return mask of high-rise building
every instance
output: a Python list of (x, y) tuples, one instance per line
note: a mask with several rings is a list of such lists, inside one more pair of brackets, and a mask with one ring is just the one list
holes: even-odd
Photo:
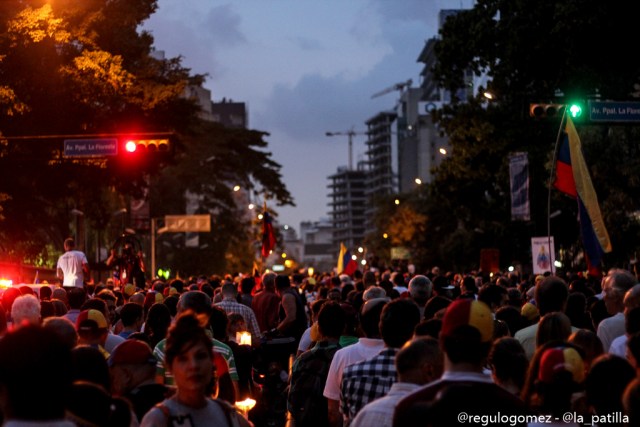
[(366, 199), (365, 192), (367, 171), (365, 162), (359, 162), (356, 170), (352, 170), (346, 167), (339, 167), (336, 173), (328, 177), (331, 182), (328, 186), (330, 190), (330, 213), (333, 226), (333, 244), (338, 247), (341, 242), (349, 248), (353, 248), (362, 243), (365, 232), (365, 209)]
[(365, 195), (367, 200), (365, 209), (366, 223), (366, 233), (374, 231), (372, 219), (375, 213), (376, 199), (381, 196), (396, 194), (398, 190), (398, 159), (397, 146), (394, 142), (394, 134), (392, 126), (397, 117), (394, 111), (378, 113), (366, 122), (368, 138), (366, 142), (367, 149), (366, 153), (368, 169), (367, 168)]
[(330, 271), (336, 266), (336, 262), (339, 249), (339, 246), (334, 245), (333, 238), (333, 224), (331, 220), (327, 219), (322, 219), (315, 222), (308, 221), (300, 223), (300, 232), (303, 243), (303, 249), (302, 264), (314, 267), (318, 272), (325, 271)]

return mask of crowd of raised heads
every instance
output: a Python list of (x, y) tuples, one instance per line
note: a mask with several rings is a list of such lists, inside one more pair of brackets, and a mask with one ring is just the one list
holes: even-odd
[(615, 268), (598, 277), (585, 274), (539, 275), (464, 273), (443, 273), (436, 267), (422, 274), (394, 271), (341, 274), (234, 274), (151, 281), (141, 286), (116, 281), (67, 287), (57, 285), (17, 286), (4, 289), (0, 298), (0, 418), (5, 426), (281, 426), (397, 426), (506, 425), (515, 426), (640, 425), (640, 286), (636, 273)]

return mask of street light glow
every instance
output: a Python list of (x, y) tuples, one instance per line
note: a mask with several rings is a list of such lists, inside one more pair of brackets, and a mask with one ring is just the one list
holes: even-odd
[(358, 251), (359, 253), (363, 253), (364, 250), (363, 247), (358, 247)]
[(248, 209), (253, 210), (255, 207), (256, 206), (252, 203), (251, 203), (248, 205)]
[(384, 239), (387, 239), (388, 238), (388, 234), (386, 233), (384, 233), (383, 236)]
[(237, 185), (233, 187), (233, 191), (235, 192), (239, 191), (241, 187), (238, 185)]
[(442, 155), (446, 155), (447, 154), (447, 150), (444, 148), (440, 148), (439, 151)]
[(357, 256), (356, 255), (352, 255), (351, 259), (352, 257), (352, 260), (356, 261), (354, 260), (357, 260)]
[(288, 225), (284, 225), (284, 230), (288, 230), (289, 228), (289, 226)]
[(137, 148), (137, 145), (135, 141), (131, 140), (126, 142), (125, 147), (126, 151), (127, 151), (131, 153), (135, 152)]
[(362, 259), (364, 260), (361, 260), (361, 265), (364, 265), (362, 266), (366, 265), (367, 261), (366, 263), (366, 260)]
[(286, 253), (282, 253), (281, 257), (282, 255), (282, 258), (287, 258), (287, 254)]
[(263, 219), (263, 214), (258, 214), (258, 219), (261, 220)]
[(416, 178), (415, 181), (415, 182), (417, 185), (421, 185), (422, 184), (422, 180), (420, 178)]
[(394, 203), (397, 205), (401, 204), (400, 203), (400, 200), (399, 199), (395, 199)]

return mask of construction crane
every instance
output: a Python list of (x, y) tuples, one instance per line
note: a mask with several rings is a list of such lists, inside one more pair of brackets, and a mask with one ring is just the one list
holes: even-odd
[(409, 87), (410, 88), (412, 84), (412, 79), (409, 79), (405, 82), (403, 82), (397, 83), (383, 90), (376, 93), (371, 96), (372, 99), (386, 94), (397, 90), (398, 91), (402, 91), (405, 87)]
[(368, 135), (368, 132), (358, 131), (354, 131), (352, 127), (352, 129), (347, 131), (327, 132), (324, 134), (328, 137), (344, 135), (348, 135), (349, 153), (349, 165), (348, 163), (349, 170), (352, 170), (353, 165), (352, 163), (353, 155), (352, 150), (353, 152), (353, 136), (358, 135)]

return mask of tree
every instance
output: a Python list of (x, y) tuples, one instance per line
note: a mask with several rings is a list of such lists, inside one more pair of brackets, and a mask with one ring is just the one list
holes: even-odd
[[(232, 178), (252, 179), (265, 185), (278, 201), (291, 204), (291, 198), (280, 178), (277, 165), (262, 148), (267, 146), (262, 133), (255, 131), (233, 132), (202, 123), (198, 117), (199, 106), (183, 96), (187, 85), (201, 85), (206, 76), (192, 75), (179, 58), (159, 59), (152, 53), (153, 38), (139, 26), (157, 9), (157, 0), (47, 0), (11, 0), (0, 2), (0, 131), (4, 139), (0, 139), (0, 206), (4, 219), (0, 220), (0, 246), (17, 259), (55, 259), (55, 254), (44, 252), (47, 242), (60, 249), (71, 230), (70, 212), (74, 209), (84, 212), (86, 221), (103, 237), (113, 226), (112, 212), (126, 206), (127, 199), (143, 197), (150, 183), (170, 181), (170, 165), (180, 161), (190, 165), (210, 156), (191, 159), (201, 151), (200, 145), (210, 145), (211, 156), (219, 154), (211, 166)], [(172, 132), (173, 155), (132, 164), (122, 156), (91, 159), (65, 158), (62, 152), (64, 134), (130, 134), (142, 132)], [(176, 189), (171, 195), (189, 189), (196, 192), (205, 188), (202, 210), (212, 205), (223, 206), (231, 200), (218, 183), (222, 175), (206, 174), (213, 183), (205, 184), (200, 173), (189, 173), (186, 166), (178, 176), (189, 181), (171, 183)], [(154, 205), (155, 213), (185, 211), (174, 197), (166, 206), (161, 203)], [(229, 220), (227, 236), (243, 237), (241, 222)], [(218, 168), (217, 161), (231, 166)]]
[[(442, 86), (453, 91), (464, 86), (464, 71), (486, 72), (489, 78), (487, 85), (498, 97), (497, 101), (486, 106), (480, 96), (465, 103), (456, 103), (436, 114), (436, 119), (449, 137), (451, 154), (438, 169), (432, 191), (432, 198), (439, 208), (456, 214), (456, 223), (428, 227), (442, 241), (455, 232), (461, 234), (469, 244), (495, 247), (521, 261), (530, 260), (528, 239), (534, 235), (547, 235), (547, 184), (559, 121), (536, 121), (528, 116), (529, 103), (549, 101), (566, 102), (575, 98), (585, 99), (598, 94), (604, 99), (627, 99), (640, 75), (640, 58), (618, 54), (631, 49), (635, 25), (633, 14), (628, 7), (594, 1), (564, 1), (516, 2), (505, 0), (482, 0), (473, 9), (460, 12), (446, 21), (435, 49), (438, 60), (435, 71)], [(638, 137), (637, 129), (603, 125), (578, 124), (585, 154), (613, 242), (614, 252), (606, 260), (613, 265), (627, 259), (637, 238), (638, 222), (630, 213), (639, 211), (638, 199), (630, 196), (639, 192), (638, 182), (627, 175), (637, 164), (636, 145), (630, 142)], [(508, 154), (517, 151), (528, 152), (530, 168), (532, 220), (527, 223), (509, 222)], [(556, 246), (571, 247), (578, 239), (576, 226), (565, 226), (575, 222), (576, 204), (554, 191), (552, 204), (565, 212), (559, 220), (562, 224), (552, 224), (552, 234), (556, 235)], [(615, 35), (615, 40), (603, 34)]]
[(257, 224), (253, 224), (251, 215), (258, 210), (251, 211), (237, 200), (233, 187), (239, 185), (246, 191), (252, 191), (257, 188), (267, 193), (270, 199), (280, 205), (293, 204), (293, 200), (281, 180), (280, 165), (271, 159), (271, 153), (262, 151), (268, 145), (264, 138), (269, 134), (259, 131), (224, 127), (220, 124), (202, 121), (194, 132), (185, 143), (186, 151), (181, 153), (176, 164), (163, 170), (152, 186), (151, 206), (153, 217), (182, 212), (186, 203), (187, 192), (194, 195), (201, 213), (213, 213), (213, 229), (211, 233), (200, 233), (200, 242), (204, 249), (187, 248), (168, 261), (172, 270), (187, 271), (191, 274), (201, 273), (205, 270), (223, 273), (233, 267), (241, 271), (250, 271), (256, 252), (254, 242), (259, 241)]

